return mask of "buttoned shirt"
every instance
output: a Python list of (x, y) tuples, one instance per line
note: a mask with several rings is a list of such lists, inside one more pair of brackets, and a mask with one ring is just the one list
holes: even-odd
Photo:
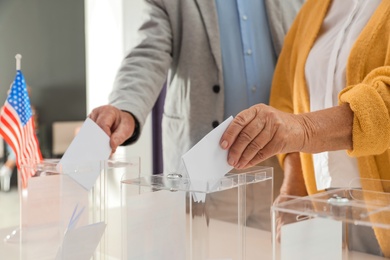
[(220, 37), (225, 95), (224, 117), (235, 116), (241, 111), (253, 105), (260, 103), (264, 103), (268, 104), (271, 84), (276, 61), (276, 57), (272, 41), (265, 9), (264, 0), (215, 0), (217, 9), (220, 33)]

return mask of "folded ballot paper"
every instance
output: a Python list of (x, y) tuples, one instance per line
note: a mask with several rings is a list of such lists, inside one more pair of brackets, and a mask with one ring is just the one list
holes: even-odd
[(56, 169), (67, 174), (87, 190), (92, 188), (100, 174), (100, 162), (108, 159), (111, 153), (111, 149), (109, 143), (110, 138), (94, 121), (89, 118), (87, 118), (59, 162), (58, 167), (62, 167), (62, 169)]
[[(108, 159), (111, 153), (111, 149), (109, 143), (109, 136), (91, 119), (87, 118), (64, 154), (57, 166), (59, 171), (69, 176), (85, 190), (89, 192), (95, 184), (101, 172), (100, 162)], [(87, 225), (79, 220), (88, 216), (86, 205), (80, 203), (75, 205), (66, 231), (62, 240), (62, 244), (59, 249), (56, 259), (90, 259), (97, 247), (105, 230), (106, 226), (104, 222), (93, 223)]]
[[(188, 177), (191, 181), (191, 188), (195, 191), (206, 191), (207, 187), (213, 188), (224, 175), (234, 168), (227, 163), (228, 151), (221, 148), (219, 144), (221, 138), (226, 129), (234, 118), (231, 116), (219, 125), (219, 126), (209, 133), (192, 148), (182, 156), (182, 161)], [(193, 197), (194, 201), (199, 202), (205, 202), (205, 192), (200, 193), (194, 192)]]
[(56, 260), (69, 259), (89, 259), (93, 256), (94, 252), (100, 241), (105, 229), (106, 225), (104, 222), (100, 222), (88, 225), (82, 225), (77, 227), (79, 220), (84, 212), (85, 207), (79, 207), (79, 205), (76, 205), (70, 220), (61, 245), (57, 253)]

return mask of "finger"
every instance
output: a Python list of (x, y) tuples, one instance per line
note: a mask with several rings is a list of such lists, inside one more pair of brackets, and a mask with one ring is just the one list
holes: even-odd
[(256, 117), (241, 131), (234, 142), (231, 146), (229, 151), (228, 160), (230, 162), (237, 162), (233, 165), (237, 168), (241, 168), (245, 166), (255, 156), (258, 151), (262, 149), (269, 140), (270, 139), (268, 131), (264, 131), (266, 123), (262, 118)]
[(111, 136), (110, 143), (112, 149), (116, 150), (116, 148), (132, 136), (134, 132), (135, 127), (135, 123), (134, 120), (130, 120), (122, 117), (120, 123), (115, 126), (114, 131), (113, 131)]
[(111, 152), (112, 154), (115, 153), (116, 149), (118, 145), (115, 145), (115, 142), (113, 142), (113, 129), (116, 129), (112, 127), (115, 123), (115, 118), (111, 116), (100, 115), (96, 118), (96, 122), (99, 126), (110, 138), (110, 146), (112, 151)]
[(110, 137), (110, 146), (112, 150), (112, 154), (113, 153), (115, 152), (118, 145), (118, 141), (113, 139), (112, 135), (115, 130), (119, 124), (120, 120), (120, 113), (119, 109), (117, 109), (111, 106), (107, 105), (108, 106), (103, 106), (93, 109), (89, 116), (106, 134)]
[(237, 137), (247, 124), (251, 122), (255, 117), (256, 113), (255, 109), (251, 108), (246, 110), (245, 110), (238, 114), (230, 124), (226, 130), (225, 131), (220, 140), (220, 146), (224, 149), (229, 149), (234, 142)]
[(112, 136), (112, 132), (113, 126), (115, 123), (115, 119), (114, 117), (110, 115), (110, 116), (99, 115), (96, 120), (96, 122), (106, 134), (110, 137)]
[[(273, 134), (270, 130), (270, 128), (264, 125), (263, 129), (260, 129), (260, 132), (246, 147), (237, 160), (237, 168), (239, 169), (244, 168), (248, 168), (265, 160), (271, 156), (272, 151), (273, 150), (269, 148), (274, 146), (269, 142), (272, 142)], [(248, 131), (259, 131), (254, 129)], [(232, 154), (231, 156), (236, 156)], [(233, 146), (232, 149), (233, 151)]]
[[(251, 160), (245, 165), (240, 168), (247, 168), (252, 167), (259, 164), (260, 163), (275, 155), (274, 150), (274, 148), (269, 148), (268, 144), (267, 146), (257, 152)], [(241, 162), (238, 163), (241, 164)]]
[(115, 129), (117, 124), (120, 119), (120, 111), (117, 109), (113, 107), (109, 106), (106, 106), (98, 108), (91, 113), (90, 118), (94, 120), (101, 128), (107, 135), (111, 137), (113, 129)]
[(247, 147), (238, 161), (237, 165), (239, 169), (252, 167), (260, 163), (277, 154), (278, 148), (280, 143), (267, 126)]
[(95, 108), (95, 110), (94, 108), (88, 116), (90, 119), (96, 122), (96, 121), (98, 114), (98, 108)]
[(110, 108), (110, 106), (104, 105), (106, 106), (101, 106), (93, 109), (89, 115), (87, 116), (91, 119), (96, 122), (99, 115), (106, 113)]

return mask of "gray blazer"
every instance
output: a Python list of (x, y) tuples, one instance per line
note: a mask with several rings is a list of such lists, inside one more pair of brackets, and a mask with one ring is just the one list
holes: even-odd
[[(142, 39), (138, 45), (125, 56), (117, 75), (113, 90), (109, 98), (109, 102), (120, 109), (131, 112), (138, 120), (142, 129), (146, 119), (161, 91), (165, 81), (167, 80), (167, 92), (162, 123), (164, 168), (164, 172), (176, 171), (180, 164), (182, 155), (223, 120), (224, 110), (224, 87), (217, 14), (214, 0), (147, 0), (148, 6), (148, 18), (139, 29)], [(284, 36), (301, 5), (304, 0), (265, 0), (268, 13), (268, 17), (276, 51), (280, 51)]]

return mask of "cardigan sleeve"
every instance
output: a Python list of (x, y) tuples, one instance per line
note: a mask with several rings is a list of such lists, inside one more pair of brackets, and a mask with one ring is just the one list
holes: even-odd
[(353, 140), (353, 149), (348, 151), (349, 155), (358, 157), (359, 156), (375, 155), (380, 154), (387, 150), (390, 146), (390, 66), (384, 66), (373, 70), (367, 75), (361, 83), (347, 87), (339, 95), (339, 104), (348, 103), (354, 113), (353, 130), (352, 136)]

